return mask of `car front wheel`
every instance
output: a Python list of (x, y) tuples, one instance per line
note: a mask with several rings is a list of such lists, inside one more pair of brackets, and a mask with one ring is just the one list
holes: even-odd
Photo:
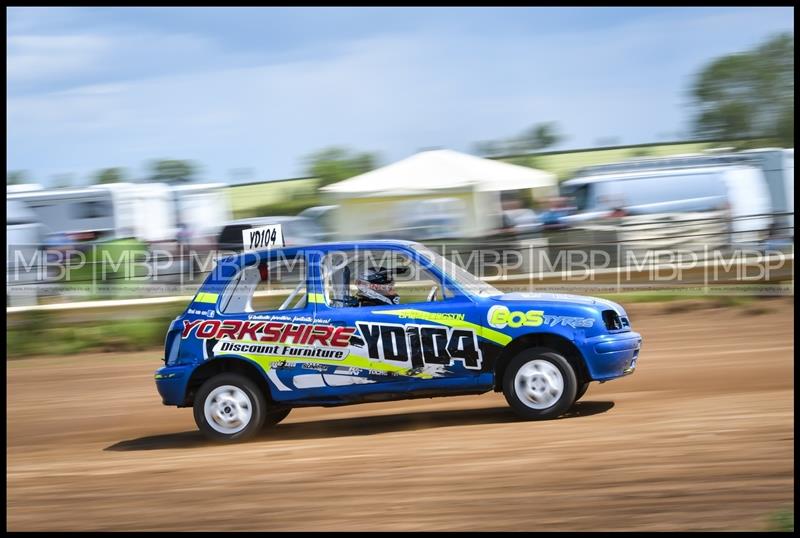
[(590, 382), (586, 382), (584, 383), (579, 385), (577, 391), (575, 398), (575, 401), (577, 401), (585, 394), (588, 389)]
[(286, 418), (289, 414), (291, 412), (291, 408), (274, 408), (267, 411), (263, 426), (265, 429), (276, 425)]
[(519, 417), (529, 420), (539, 420), (555, 418), (567, 411), (575, 401), (578, 388), (578, 383), (574, 370), (565, 358), (553, 350), (546, 348), (534, 348), (522, 352), (512, 359), (505, 372), (503, 383), (503, 391), (507, 401)]
[(264, 423), (266, 415), (266, 400), (258, 386), (249, 379), (238, 374), (224, 373), (216, 376), (206, 381), (200, 388), (196, 395), (193, 408), (195, 421), (203, 434), (212, 440), (230, 442), (246, 440), (258, 433)]

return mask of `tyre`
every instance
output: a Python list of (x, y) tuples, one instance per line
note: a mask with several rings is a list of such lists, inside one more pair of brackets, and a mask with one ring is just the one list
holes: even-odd
[(279, 423), (287, 417), (291, 411), (291, 408), (285, 407), (287, 408), (272, 408), (267, 410), (263, 426), (265, 428), (273, 427)]
[(202, 433), (208, 438), (216, 441), (233, 442), (249, 439), (259, 432), (266, 418), (266, 400), (261, 390), (253, 381), (239, 374), (225, 373), (211, 378), (202, 385), (196, 394), (193, 407), (195, 422)]
[(522, 352), (512, 359), (505, 372), (503, 383), (503, 391), (507, 401), (517, 415), (526, 420), (541, 420), (555, 418), (567, 411), (575, 401), (578, 385), (574, 370), (563, 356), (548, 348), (533, 348)]
[(576, 392), (575, 401), (577, 401), (585, 394), (588, 389), (590, 382), (586, 382), (584, 383), (579, 385)]

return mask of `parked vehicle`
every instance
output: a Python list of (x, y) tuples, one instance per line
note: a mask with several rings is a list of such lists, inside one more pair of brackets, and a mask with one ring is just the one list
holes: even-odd
[(456, 232), (455, 221), (452, 215), (432, 212), (432, 213), (407, 217), (403, 227), (399, 227), (395, 230), (390, 230), (380, 234), (373, 234), (371, 238), (375, 239), (386, 238), (398, 238), (411, 241), (434, 241), (452, 238)]
[(254, 250), (220, 260), (217, 269), (207, 278), (186, 310), (170, 324), (165, 341), (164, 364), (154, 375), (164, 405), (193, 408), (196, 425), (209, 438), (222, 441), (243, 440), (284, 419), (294, 407), (336, 405), (424, 397), (503, 392), (510, 406), (521, 419), (551, 419), (565, 413), (586, 391), (591, 381), (605, 382), (632, 373), (636, 367), (642, 338), (631, 327), (626, 311), (617, 303), (589, 297), (539, 293), (502, 293), (420, 244), (395, 240), (333, 243), (303, 247)]
[(313, 221), (320, 230), (320, 241), (330, 241), (335, 239), (336, 233), (336, 226), (335, 221), (336, 213), (339, 209), (339, 205), (327, 205), (325, 206), (317, 206), (306, 209), (300, 212), (298, 216), (307, 218)]
[(572, 215), (561, 218), (561, 222), (573, 225), (583, 222), (612, 216), (658, 214), (674, 212), (695, 212), (729, 210), (733, 241), (748, 241), (766, 237), (772, 222), (772, 207), (764, 175), (758, 167), (741, 164), (703, 166), (690, 161), (684, 165), (661, 163), (672, 168), (643, 167), (638, 169), (635, 162), (618, 171), (600, 170), (596, 174), (582, 175), (561, 184), (561, 194), (572, 199), (575, 211)]
[(390, 213), (394, 218), (394, 223), (389, 229), (362, 235), (370, 239), (399, 239), (413, 241), (433, 241), (457, 238), (462, 227), (465, 217), (464, 201), (456, 197), (432, 197), (430, 198), (399, 201), (394, 203)]
[(35, 191), (43, 190), (44, 188), (41, 184), (29, 183), (27, 184), (21, 184), (7, 185), (7, 194)]
[(198, 184), (178, 185), (170, 187), (174, 201), (174, 209), (177, 225), (180, 231), (182, 243), (198, 248), (205, 247), (209, 249), (214, 247), (217, 238), (224, 224), (233, 218), (227, 190), (228, 186), (223, 183), (209, 183), (207, 184)]
[(532, 209), (523, 208), (517, 209), (508, 209), (503, 211), (503, 228), (507, 230), (515, 236), (520, 237), (526, 237), (535, 235), (542, 231), (544, 227), (542, 220)]
[(6, 235), (7, 277), (7, 304), (11, 306), (30, 304), (35, 304), (37, 294), (34, 288), (27, 289), (27, 285), (43, 279), (41, 258), (41, 250), (44, 240), (44, 231), (35, 213), (18, 200), (7, 200), (7, 231)]
[(772, 209), (775, 214), (775, 227), (779, 229), (782, 237), (794, 238), (793, 219), (794, 149), (772, 148), (760, 148), (741, 152), (737, 156), (756, 164), (762, 169), (768, 186)]
[(7, 193), (7, 199), (22, 203), (34, 213), (48, 235), (63, 235), (73, 241), (99, 241), (132, 238), (147, 242), (165, 241), (174, 238), (175, 224), (171, 196), (165, 184), (149, 184), (115, 183), (81, 188), (38, 190)]

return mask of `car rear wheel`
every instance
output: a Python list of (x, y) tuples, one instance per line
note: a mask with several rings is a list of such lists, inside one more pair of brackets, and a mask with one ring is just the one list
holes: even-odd
[(202, 433), (211, 440), (230, 442), (246, 440), (258, 433), (266, 418), (266, 400), (260, 388), (248, 378), (237, 374), (225, 373), (216, 376), (206, 381), (200, 388), (196, 395), (193, 408), (195, 421)]
[(541, 420), (555, 418), (567, 411), (575, 401), (578, 385), (574, 370), (565, 358), (553, 350), (546, 348), (534, 348), (522, 352), (512, 359), (505, 372), (503, 383), (503, 391), (507, 401), (519, 417), (529, 420)]

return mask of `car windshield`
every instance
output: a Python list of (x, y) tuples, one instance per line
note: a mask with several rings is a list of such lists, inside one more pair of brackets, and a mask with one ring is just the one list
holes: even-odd
[(502, 295), (503, 292), (484, 282), (456, 264), (428, 248), (421, 245), (414, 245), (414, 249), (424, 257), (426, 258), (448, 278), (467, 294), (479, 296), (487, 296)]

